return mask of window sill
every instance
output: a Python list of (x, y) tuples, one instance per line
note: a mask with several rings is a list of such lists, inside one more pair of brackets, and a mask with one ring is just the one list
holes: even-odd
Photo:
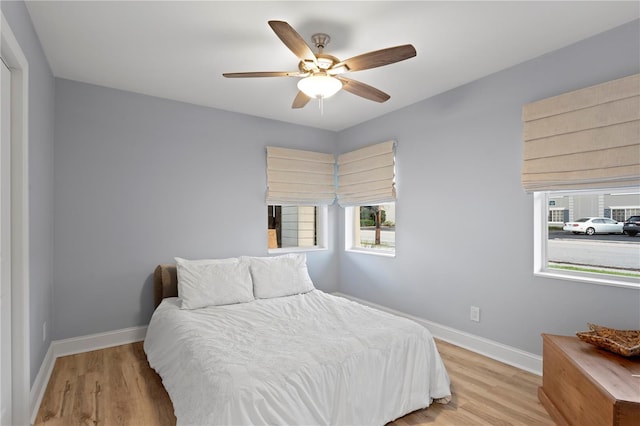
[(598, 274), (591, 274), (565, 273), (558, 271), (545, 270), (547, 271), (538, 271), (534, 272), (534, 276), (538, 276), (546, 278), (558, 279), (562, 280), (588, 283), (596, 285), (601, 285), (626, 288), (635, 289), (640, 289), (640, 281), (632, 278), (625, 279), (623, 278), (606, 278), (602, 277)]
[(345, 249), (346, 253), (347, 252), (363, 254), (368, 255), (379, 256), (384, 257), (395, 258), (396, 256), (394, 251), (393, 253), (374, 250), (361, 249), (355, 248)]
[(278, 254), (295, 253), (304, 252), (325, 251), (329, 249), (325, 247), (319, 247), (315, 246), (313, 247), (289, 247), (272, 249), (268, 249), (268, 254)]

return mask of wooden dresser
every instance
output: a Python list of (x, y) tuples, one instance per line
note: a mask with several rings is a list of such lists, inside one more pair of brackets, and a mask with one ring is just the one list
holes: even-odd
[(640, 426), (640, 357), (626, 358), (598, 348), (590, 344), (581, 341), (576, 337), (543, 334), (543, 383), (538, 392), (539, 399), (555, 422), (560, 425), (611, 425), (622, 426), (631, 425)]

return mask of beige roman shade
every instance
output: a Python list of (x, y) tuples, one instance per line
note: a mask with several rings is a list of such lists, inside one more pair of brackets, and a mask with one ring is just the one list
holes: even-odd
[(268, 146), (267, 151), (267, 193), (266, 200), (268, 205), (309, 205), (332, 204), (335, 198), (335, 159), (333, 155), (322, 153)]
[(525, 191), (541, 191), (565, 189), (579, 189), (634, 186), (640, 184), (640, 73), (528, 104), (523, 107), (524, 137), (522, 176), (522, 183)]
[(378, 204), (395, 201), (395, 141), (388, 141), (359, 149), (338, 156), (338, 201), (341, 206), (364, 205)]

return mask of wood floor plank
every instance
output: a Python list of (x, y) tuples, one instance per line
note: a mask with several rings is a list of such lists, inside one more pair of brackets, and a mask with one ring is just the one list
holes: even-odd
[(73, 400), (71, 392), (71, 383), (77, 376), (77, 369), (75, 364), (68, 359), (61, 358), (56, 361), (56, 366), (53, 370), (40, 407), (40, 415), (43, 422), (49, 422), (45, 424), (56, 424), (55, 419), (63, 418), (73, 411)]
[[(172, 404), (159, 376), (150, 368), (141, 342), (131, 344), (59, 358), (56, 362), (35, 422), (35, 426), (74, 426), (78, 425), (105, 426), (133, 425), (138, 426), (175, 426), (176, 422)], [(444, 342), (437, 341), (438, 348), (452, 381), (452, 401), (445, 405), (435, 403), (426, 409), (418, 410), (392, 422), (388, 426), (463, 425), (553, 425), (553, 422), (537, 398), (537, 388), (541, 383), (540, 377)]]

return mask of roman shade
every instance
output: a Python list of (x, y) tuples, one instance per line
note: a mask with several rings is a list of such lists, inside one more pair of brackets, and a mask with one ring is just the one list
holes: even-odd
[(522, 183), (525, 190), (530, 192), (535, 191), (640, 186), (640, 73), (630, 76), (534, 102), (524, 106), (522, 111), (524, 136), (522, 175)]
[(332, 204), (335, 198), (335, 157), (331, 154), (267, 146), (267, 193), (266, 200), (268, 205), (311, 205)]
[(368, 205), (394, 202), (396, 197), (395, 188), (395, 141), (389, 141), (372, 145), (347, 153), (338, 156), (338, 201), (341, 206)]

